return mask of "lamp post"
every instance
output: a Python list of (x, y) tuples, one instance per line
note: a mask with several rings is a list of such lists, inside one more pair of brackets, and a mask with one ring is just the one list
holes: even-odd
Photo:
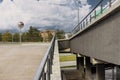
[[(78, 7), (78, 25), (79, 23), (79, 6)], [(79, 1), (78, 0), (78, 5), (79, 5)]]
[(13, 42), (13, 33), (12, 35), (12, 44)]
[[(78, 24), (79, 24), (79, 5), (81, 2), (78, 0), (77, 0), (78, 2)], [(80, 25), (79, 25), (78, 26), (78, 30), (80, 30)]]
[(19, 22), (18, 25), (18, 26), (20, 30), (19, 34), (20, 42), (21, 44), (21, 30), (24, 26), (24, 23), (23, 22)]

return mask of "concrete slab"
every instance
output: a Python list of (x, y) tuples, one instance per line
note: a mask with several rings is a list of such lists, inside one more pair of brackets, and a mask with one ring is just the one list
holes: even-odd
[(25, 44), (19, 45), (21, 44), (15, 45), (10, 44), (8, 45), (0, 45), (0, 80), (33, 80), (33, 78), (44, 55), (49, 45), (49, 43), (47, 44), (40, 43), (36, 44), (30, 43), (32, 44)]

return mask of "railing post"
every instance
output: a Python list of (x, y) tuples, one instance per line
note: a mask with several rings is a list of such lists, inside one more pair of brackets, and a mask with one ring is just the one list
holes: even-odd
[(111, 3), (112, 5), (111, 1), (112, 0), (109, 0), (109, 7), (111, 7)]
[(86, 17), (86, 25), (88, 25), (88, 19)]
[(53, 56), (53, 52), (51, 48), (50, 55), (50, 74), (52, 74), (52, 66), (53, 62), (51, 61), (53, 61), (52, 56)]
[(100, 6), (101, 10), (101, 13), (102, 15), (103, 11), (102, 1)]
[(91, 13), (90, 16), (90, 24), (91, 22), (92, 19), (91, 18)]
[(50, 60), (48, 56), (47, 65), (47, 80), (50, 80)]
[(43, 68), (42, 79), (42, 80), (46, 80), (46, 74)]
[(80, 30), (82, 30), (81, 27), (82, 27), (80, 23)]
[(53, 47), (52, 45), (50, 53), (51, 65), (53, 64), (52, 60), (53, 62)]
[(80, 30), (80, 25), (78, 23), (77, 32)]
[(85, 24), (83, 20), (83, 29), (85, 26)]
[(94, 17), (96, 20), (96, 9), (94, 12)]

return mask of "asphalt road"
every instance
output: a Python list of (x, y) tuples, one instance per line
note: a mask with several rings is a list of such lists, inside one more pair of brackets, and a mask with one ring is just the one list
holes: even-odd
[(43, 43), (37, 43), (33, 44), (32, 43), (28, 44), (24, 44), (20, 45), (19, 43), (19, 45), (15, 44), (15, 45), (10, 44), (8, 45), (3, 45), (5, 44), (0, 45), (0, 80), (33, 80), (34, 74), (35, 76), (36, 70), (37, 70), (42, 59), (49, 46), (49, 44)]

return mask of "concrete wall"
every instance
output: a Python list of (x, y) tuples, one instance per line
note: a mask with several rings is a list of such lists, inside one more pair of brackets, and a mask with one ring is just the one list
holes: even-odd
[(62, 50), (70, 48), (70, 44), (68, 39), (64, 40), (58, 40), (59, 50)]
[(70, 42), (71, 52), (76, 53), (80, 53), (84, 55), (96, 58), (103, 61), (109, 62), (111, 63), (120, 65), (120, 6), (118, 7), (109, 14), (106, 15), (91, 25), (85, 30), (72, 38), (71, 38)]

